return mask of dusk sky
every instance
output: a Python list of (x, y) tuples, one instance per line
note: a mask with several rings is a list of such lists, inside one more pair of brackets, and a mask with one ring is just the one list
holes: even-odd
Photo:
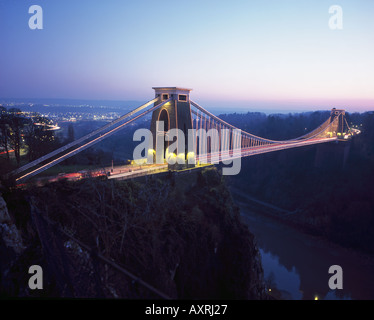
[[(238, 107), (254, 109), (285, 109), (316, 110), (342, 107), (349, 111), (361, 111), (374, 110), (374, 0), (321, 0), (195, 1), (151, 1), (33, 0), (0, 0), (0, 98), (46, 98), (128, 100), (146, 101), (154, 97), (153, 86), (178, 86), (192, 88), (191, 98), (206, 107)], [(43, 8), (43, 30), (30, 30), (29, 25), (29, 7), (35, 4)], [(340, 5), (343, 10), (343, 30), (330, 30), (329, 25), (331, 5)]]

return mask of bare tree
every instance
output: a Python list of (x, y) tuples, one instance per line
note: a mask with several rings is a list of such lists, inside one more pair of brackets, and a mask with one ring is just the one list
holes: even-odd
[(20, 153), (22, 142), (21, 135), (21, 131), (24, 125), (24, 119), (21, 115), (21, 110), (16, 108), (12, 108), (10, 109), (9, 110), (9, 123), (11, 131), (10, 136), (10, 142), (14, 149), (14, 150), (17, 163), (18, 167), (20, 163)]
[(0, 146), (4, 148), (4, 149), (6, 153), (8, 161), (9, 159), (9, 138), (10, 134), (9, 125), (9, 118), (6, 107), (0, 106)]

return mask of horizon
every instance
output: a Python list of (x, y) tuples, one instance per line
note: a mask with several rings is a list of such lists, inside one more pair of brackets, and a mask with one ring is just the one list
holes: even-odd
[[(239, 1), (232, 3), (207, 1), (203, 3), (193, 0), (186, 5), (169, 1), (158, 3), (145, 0), (134, 3), (115, 1), (108, 3), (76, 2), (69, 0), (63, 3), (38, 0), (38, 4), (43, 10), (43, 30), (30, 30), (29, 19), (33, 16), (28, 11), (31, 4), (26, 0), (15, 1), (5, 0), (0, 5), (3, 16), (0, 27), (3, 31), (0, 88), (0, 95), (6, 99), (58, 99), (81, 100), (143, 101), (154, 94), (152, 87), (166, 84), (192, 88), (193, 100), (206, 103), (213, 109), (255, 109), (260, 112), (269, 109), (281, 112), (285, 110), (316, 110), (336, 107), (345, 109), (349, 112), (362, 112), (374, 110), (374, 65), (372, 57), (374, 50), (374, 22), (371, 18), (374, 8), (374, 2), (340, 0), (338, 4), (342, 9), (342, 28), (334, 31), (329, 25), (332, 15), (329, 11), (332, 4), (322, 0), (311, 3), (307, 1)], [(165, 19), (156, 19), (165, 16), (165, 12), (169, 13)]]
[[(217, 114), (221, 112), (226, 113), (254, 113), (277, 114), (299, 113), (322, 112), (331, 111), (332, 108), (343, 109), (349, 113), (362, 113), (374, 111), (369, 109), (365, 110), (364, 108), (351, 108), (337, 105), (315, 106), (310, 108), (293, 105), (284, 105), (280, 104), (272, 108), (270, 102), (249, 102), (243, 101), (236, 103), (225, 101), (202, 101), (202, 104), (208, 108), (213, 114)], [(60, 98), (4, 98), (0, 97), (0, 106), (3, 104), (18, 103), (28, 105), (30, 104), (41, 105), (46, 108), (51, 107), (79, 107), (90, 104), (95, 108), (104, 107), (122, 109), (130, 108), (138, 106), (146, 102), (148, 100), (133, 100), (135, 99), (125, 100), (97, 99), (82, 99)], [(262, 107), (256, 107), (256, 103), (262, 103)], [(54, 104), (52, 106), (48, 104)]]

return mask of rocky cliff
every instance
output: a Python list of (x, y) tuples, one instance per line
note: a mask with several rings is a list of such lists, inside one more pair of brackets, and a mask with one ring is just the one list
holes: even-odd
[[(86, 180), (73, 183), (61, 182), (38, 188), (22, 191), (18, 190), (8, 193), (5, 198), (8, 204), (9, 214), (3, 209), (4, 222), (13, 216), (17, 227), (21, 230), (23, 239), (27, 239), (27, 247), (14, 262), (2, 283), (16, 283), (17, 288), (3, 285), (2, 294), (14, 296), (24, 295), (56, 297), (157, 298), (157, 292), (150, 290), (147, 285), (174, 299), (265, 299), (260, 257), (253, 236), (241, 221), (239, 213), (221, 176), (215, 168), (190, 174), (127, 182), (100, 180)], [(45, 288), (43, 292), (30, 292), (26, 287), (28, 265), (36, 263), (42, 265), (45, 279)], [(19, 242), (13, 240), (11, 247)]]

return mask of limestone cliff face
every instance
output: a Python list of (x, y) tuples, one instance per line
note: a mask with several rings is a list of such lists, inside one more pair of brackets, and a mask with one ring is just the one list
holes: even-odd
[[(146, 288), (139, 285), (127, 276), (97, 259), (96, 253), (106, 257), (173, 299), (265, 299), (263, 275), (260, 257), (253, 236), (241, 221), (239, 209), (235, 205), (221, 175), (214, 169), (198, 172), (128, 182), (86, 179), (75, 183), (61, 182), (23, 192), (15, 191), (6, 197), (10, 215), (17, 223), (28, 246), (14, 264), (18, 267), (8, 273), (8, 283), (16, 283), (19, 288), (28, 283), (20, 280), (25, 269), (32, 264), (44, 265), (45, 288), (44, 295), (50, 297), (88, 297), (144, 299), (157, 297)], [(21, 248), (22, 244), (4, 232), (9, 246)], [(3, 225), (11, 226), (9, 215), (2, 201)], [(9, 294), (16, 296), (37, 294), (29, 291), (16, 288)], [(61, 233), (61, 229), (74, 236), (80, 244), (65, 234)]]
[(17, 259), (25, 251), (20, 234), (16, 227), (13, 223), (8, 211), (7, 205), (0, 192), (0, 297), (5, 296), (20, 296), (20, 289), (16, 294), (13, 288), (21, 286), (17, 282), (17, 276), (12, 277), (8, 277), (13, 265), (16, 264)]
[(10, 218), (6, 203), (0, 192), (0, 236), (2, 240), (6, 247), (13, 250), (16, 254), (20, 254), (24, 249), (21, 236), (20, 236), (19, 232), (15, 226), (12, 222), (11, 218)]
[(2, 224), (10, 221), (9, 213), (8, 212), (5, 201), (4, 200), (2, 197), (1, 192), (0, 194), (0, 223)]

